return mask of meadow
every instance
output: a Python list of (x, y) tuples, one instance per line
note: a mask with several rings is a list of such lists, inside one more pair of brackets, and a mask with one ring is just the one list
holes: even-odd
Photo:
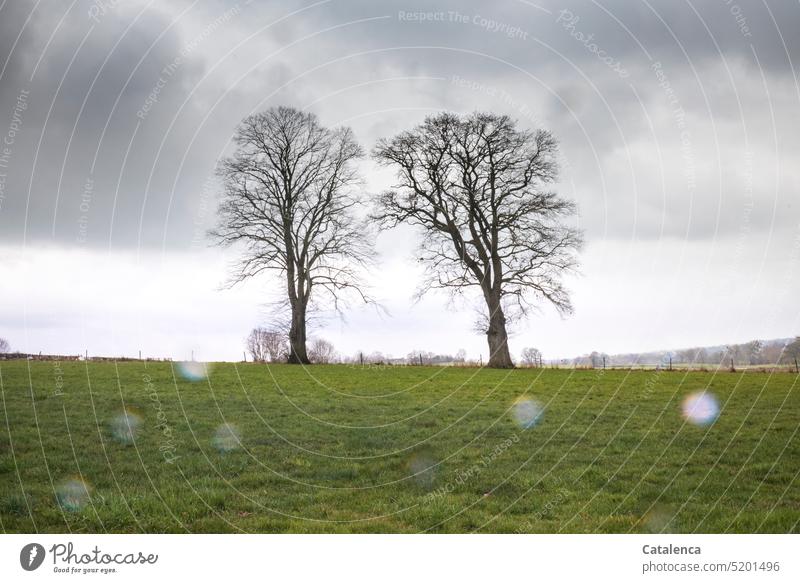
[(443, 367), (310, 366), (242, 364), (188, 365), (165, 362), (60, 362), (0, 361), (0, 528), (5, 532), (239, 532), (458, 533), (799, 532), (800, 515), (800, 376), (788, 373), (521, 369), (507, 370)]

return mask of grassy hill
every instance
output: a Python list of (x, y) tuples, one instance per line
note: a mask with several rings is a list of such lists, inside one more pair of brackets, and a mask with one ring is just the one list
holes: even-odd
[[(7, 532), (672, 532), (800, 532), (800, 389), (797, 374), (782, 374), (527, 369), (507, 371), (444, 367), (354, 367), (338, 365), (308, 367), (222, 364), (185, 370), (169, 363), (109, 363), (0, 361), (0, 527)], [(699, 395), (699, 406), (687, 411), (686, 397)]]

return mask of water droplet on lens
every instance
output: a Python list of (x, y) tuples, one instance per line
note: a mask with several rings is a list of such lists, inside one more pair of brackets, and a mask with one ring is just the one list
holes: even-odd
[(109, 424), (110, 431), (115, 440), (124, 444), (130, 444), (134, 442), (142, 424), (142, 420), (140, 416), (134, 412), (126, 409), (124, 412), (113, 418)]
[(718, 418), (720, 411), (719, 405), (715, 397), (710, 393), (703, 391), (688, 395), (684, 400), (682, 406), (682, 412), (685, 419), (691, 423), (701, 426), (706, 426), (711, 424)]
[(429, 490), (433, 488), (436, 479), (437, 471), (437, 463), (435, 458), (428, 452), (417, 452), (410, 457), (407, 464), (408, 470), (411, 476), (418, 485), (424, 489)]
[(211, 370), (211, 364), (202, 362), (190, 361), (178, 362), (178, 370), (181, 376), (187, 380), (194, 382), (204, 380), (207, 378)]
[(212, 440), (212, 445), (219, 451), (223, 453), (233, 451), (241, 446), (241, 434), (239, 430), (235, 425), (229, 423), (225, 423), (217, 427), (215, 434)]
[(544, 409), (540, 403), (530, 398), (520, 398), (514, 404), (512, 408), (512, 416), (516, 424), (522, 429), (529, 429), (537, 425), (543, 419)]
[(657, 504), (646, 513), (642, 518), (642, 525), (646, 531), (657, 534), (662, 533), (670, 533), (674, 531), (674, 526), (673, 522), (675, 518), (674, 510), (661, 504)]
[(82, 480), (75, 478), (61, 483), (56, 489), (56, 498), (58, 503), (64, 510), (73, 511), (79, 511), (89, 502), (90, 496), (90, 487)]

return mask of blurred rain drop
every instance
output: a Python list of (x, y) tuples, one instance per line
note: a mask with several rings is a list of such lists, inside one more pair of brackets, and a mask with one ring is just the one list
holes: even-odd
[(537, 425), (541, 420), (544, 414), (544, 410), (540, 403), (530, 398), (520, 398), (514, 404), (512, 410), (512, 415), (515, 422), (521, 429), (529, 429)]
[(210, 373), (211, 367), (210, 363), (192, 361), (178, 362), (178, 369), (181, 376), (187, 380), (194, 382), (204, 380), (207, 378)]
[(644, 529), (648, 532), (657, 534), (662, 533), (670, 533), (674, 532), (673, 521), (675, 517), (674, 511), (669, 507), (658, 504), (649, 510), (642, 518), (642, 522)]
[(424, 489), (429, 490), (433, 488), (436, 479), (437, 469), (437, 463), (435, 458), (427, 451), (421, 451), (413, 454), (409, 459), (407, 464), (408, 470), (415, 482)]
[(142, 418), (136, 413), (127, 409), (112, 419), (109, 425), (112, 436), (119, 442), (125, 444), (130, 444), (134, 442), (142, 423)]
[(78, 511), (82, 509), (90, 499), (90, 487), (83, 481), (77, 478), (73, 478), (62, 483), (56, 488), (56, 498), (59, 505), (64, 509), (70, 511)]
[(212, 440), (212, 445), (219, 451), (223, 453), (233, 451), (241, 446), (241, 433), (235, 425), (229, 423), (225, 423), (217, 427), (214, 438)]
[(695, 425), (706, 426), (711, 424), (718, 418), (720, 410), (717, 400), (713, 395), (705, 391), (689, 394), (684, 400), (682, 406), (682, 410), (684, 418)]

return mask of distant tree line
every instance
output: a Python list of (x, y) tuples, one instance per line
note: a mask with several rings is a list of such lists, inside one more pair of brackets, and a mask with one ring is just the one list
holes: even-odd
[[(334, 363), (364, 365), (425, 365), (423, 366), (454, 364), (479, 364), (483, 362), (479, 359), (469, 360), (465, 350), (461, 349), (454, 354), (440, 354), (425, 350), (413, 350), (403, 357), (394, 357), (379, 351), (358, 351), (350, 355), (339, 354), (331, 342), (322, 338), (310, 338), (307, 352), (311, 364), (330, 364)], [(288, 363), (290, 341), (287, 332), (258, 327), (252, 330), (246, 340), (247, 353), (252, 361), (262, 363)]]
[(627, 366), (644, 365), (665, 366), (669, 364), (723, 366), (794, 365), (796, 361), (800, 361), (800, 336), (793, 339), (764, 340), (753, 340), (745, 343), (711, 347), (699, 347), (670, 351), (659, 351), (640, 353), (614, 354), (610, 356), (604, 353), (596, 352), (578, 357), (569, 361), (572, 365), (599, 368), (605, 360), (607, 366)]

